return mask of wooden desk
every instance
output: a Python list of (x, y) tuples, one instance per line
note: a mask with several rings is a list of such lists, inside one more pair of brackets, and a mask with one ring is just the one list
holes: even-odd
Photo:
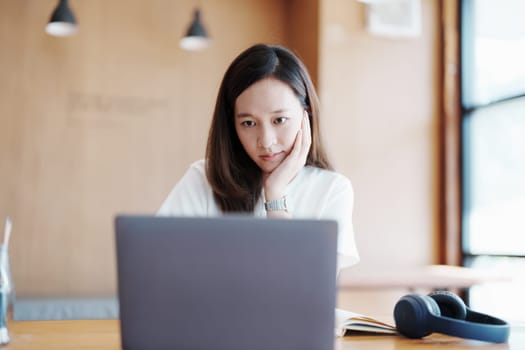
[(492, 282), (510, 282), (513, 277), (494, 272), (490, 273), (486, 271), (464, 267), (445, 265), (428, 265), (430, 266), (410, 267), (402, 268), (398, 267), (379, 269), (363, 269), (358, 266), (349, 268), (342, 271), (339, 280), (339, 289), (380, 289), (403, 288), (410, 290), (414, 290), (419, 288), (428, 289), (459, 289), (468, 288), (472, 286)]
[[(89, 320), (84, 321), (9, 321), (11, 343), (2, 349), (11, 350), (48, 350), (77, 349), (116, 350), (120, 349), (119, 324), (117, 320)], [(512, 332), (509, 344), (495, 344), (466, 340), (438, 335), (433, 335), (421, 340), (409, 339), (397, 336), (353, 336), (336, 339), (335, 350), (341, 350), (377, 349), (388, 350), (430, 349), (434, 350), (445, 349), (449, 350), (468, 349), (499, 350), (509, 349), (516, 350), (525, 349), (525, 328), (514, 328)]]

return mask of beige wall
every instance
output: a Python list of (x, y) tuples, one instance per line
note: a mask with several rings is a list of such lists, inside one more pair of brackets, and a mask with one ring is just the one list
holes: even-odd
[(433, 240), (436, 229), (436, 71), (436, 5), (429, 0), (424, 0), (424, 30), (421, 38), (396, 40), (374, 38), (364, 32), (361, 3), (343, 0), (220, 0), (200, 0), (204, 21), (214, 41), (211, 50), (189, 54), (178, 49), (178, 40), (190, 22), (194, 1), (106, 0), (70, 1), (80, 23), (80, 34), (71, 38), (52, 38), (43, 31), (56, 0), (0, 1), (0, 100), (0, 220), (9, 213), (14, 220), (11, 260), (18, 295), (65, 295), (110, 294), (115, 292), (115, 270), (112, 220), (116, 212), (153, 213), (191, 161), (202, 157), (218, 84), (228, 64), (239, 51), (256, 42), (284, 43), (299, 52), (319, 86), (326, 119), (324, 125), (328, 142), (337, 167), (353, 180), (356, 195), (355, 228), (364, 267), (389, 263), (420, 264), (434, 261)]
[(399, 266), (428, 264), (434, 262), (436, 250), (434, 239), (437, 233), (437, 187), (438, 77), (438, 14), (437, 1), (422, 0), (422, 34), (415, 38), (386, 38), (370, 35), (365, 26), (365, 4), (356, 1), (336, 0), (323, 0), (321, 8), (320, 63), (319, 74), (326, 135), (338, 170), (350, 177), (354, 185), (355, 197), (354, 226), (362, 259), (361, 268), (378, 267), (392, 268)]

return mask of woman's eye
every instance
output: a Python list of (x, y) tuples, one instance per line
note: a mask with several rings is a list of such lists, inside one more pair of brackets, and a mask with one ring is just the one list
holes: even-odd
[(243, 121), (241, 124), (242, 126), (251, 127), (255, 125), (255, 122), (250, 120), (245, 120), (247, 121)]
[(288, 118), (284, 117), (279, 117), (275, 119), (274, 122), (276, 124), (282, 124), (286, 122)]

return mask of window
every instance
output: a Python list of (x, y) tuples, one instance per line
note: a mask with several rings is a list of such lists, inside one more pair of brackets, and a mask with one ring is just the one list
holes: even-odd
[(462, 149), (462, 171), (463, 175), (462, 192), (463, 203), (462, 214), (462, 249), (465, 265), (495, 270), (502, 275), (513, 277), (513, 282), (473, 287), (470, 292), (470, 303), (472, 307), (513, 320), (525, 321), (523, 296), (525, 293), (525, 270), (525, 25), (521, 15), (525, 12), (525, 2), (521, 0), (463, 0), (461, 8), (461, 61)]

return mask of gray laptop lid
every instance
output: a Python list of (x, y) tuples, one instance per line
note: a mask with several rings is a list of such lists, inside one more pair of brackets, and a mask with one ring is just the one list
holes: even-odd
[(118, 216), (116, 220), (116, 235), (118, 288), (122, 345), (124, 349), (245, 350), (312, 350), (333, 349), (334, 335), (334, 313), (336, 293), (336, 269), (337, 225), (336, 221), (302, 220), (276, 220), (248, 217), (191, 218), (131, 216)]

